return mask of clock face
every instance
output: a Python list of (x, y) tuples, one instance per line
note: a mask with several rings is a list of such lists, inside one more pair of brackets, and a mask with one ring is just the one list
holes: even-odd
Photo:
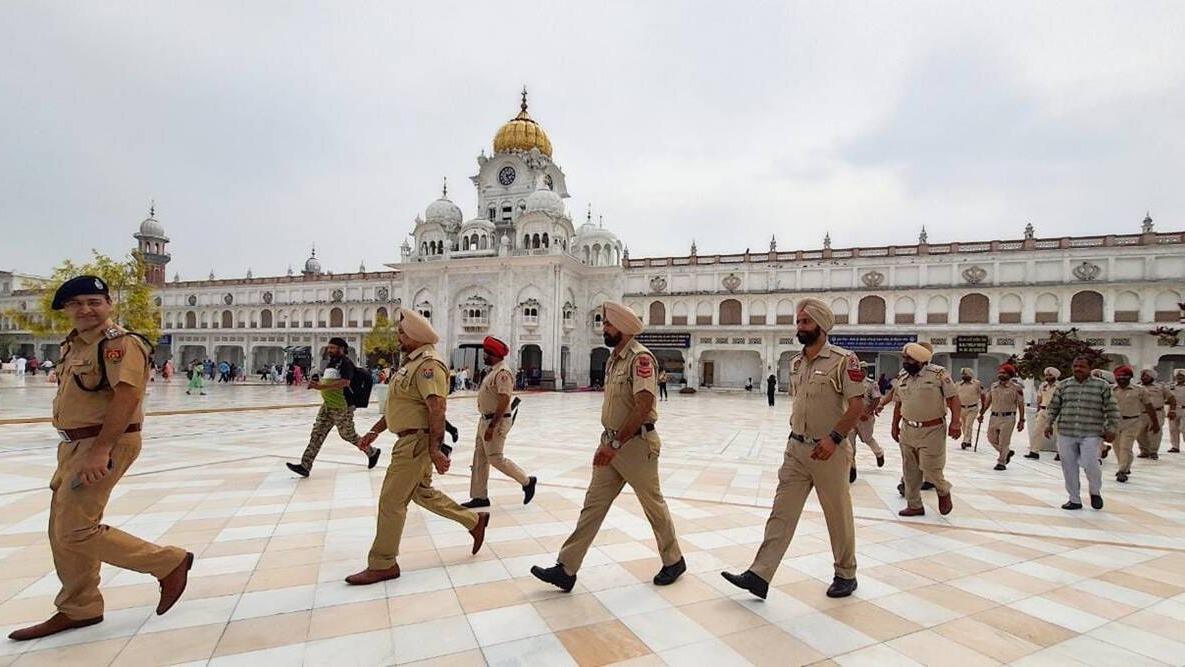
[(504, 186), (510, 186), (515, 181), (516, 175), (514, 168), (510, 166), (506, 166), (501, 169), (498, 174), (498, 181)]

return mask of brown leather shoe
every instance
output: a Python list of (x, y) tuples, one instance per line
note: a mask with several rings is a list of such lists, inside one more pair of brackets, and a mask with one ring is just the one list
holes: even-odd
[(917, 516), (921, 516), (925, 514), (925, 510), (924, 507), (920, 507), (916, 508), (906, 507), (898, 512), (899, 516), (908, 517)]
[(384, 581), (398, 578), (400, 575), (400, 568), (397, 564), (390, 568), (380, 570), (366, 569), (362, 571), (348, 576), (345, 580), (349, 585), (370, 585)]
[(953, 508), (953, 503), (950, 493), (945, 495), (939, 495), (938, 497), (940, 514), (945, 515), (949, 514)]
[(489, 521), (489, 512), (478, 512), (478, 522), (474, 529), (468, 531), (473, 537), (473, 543), (472, 554), (477, 554), (484, 543), (485, 532)]
[(27, 641), (52, 635), (64, 631), (94, 625), (103, 621), (103, 615), (87, 619), (75, 620), (58, 611), (46, 621), (39, 624), (16, 630), (9, 634), (8, 638), (17, 641)]
[(156, 615), (163, 615), (176, 603), (186, 589), (188, 577), (188, 572), (192, 567), (195, 555), (187, 552), (185, 558), (177, 567), (164, 578), (160, 580), (161, 597), (156, 610)]

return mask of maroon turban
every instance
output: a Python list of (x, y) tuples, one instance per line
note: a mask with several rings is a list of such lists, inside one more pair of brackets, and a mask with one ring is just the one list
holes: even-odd
[(483, 341), (483, 349), (492, 355), (502, 358), (506, 358), (509, 353), (509, 348), (505, 343), (498, 339), (488, 335)]

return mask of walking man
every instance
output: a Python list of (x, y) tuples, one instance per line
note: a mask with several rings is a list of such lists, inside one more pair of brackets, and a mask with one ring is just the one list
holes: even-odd
[(658, 415), (655, 407), (657, 358), (635, 338), (643, 329), (643, 324), (634, 312), (620, 303), (605, 302), (603, 308), (603, 334), (605, 345), (614, 348), (605, 368), (605, 382), (601, 420), (604, 430), (594, 457), (592, 476), (575, 530), (562, 546), (556, 564), (548, 568), (533, 566), (530, 572), (537, 578), (570, 593), (583, 560), (613, 502), (627, 483), (633, 489), (653, 530), (663, 566), (653, 579), (655, 586), (672, 585), (687, 569), (660, 486), (658, 468), (661, 443), (655, 427)]
[(775, 405), (775, 395), (777, 387), (777, 377), (771, 370), (766, 379), (766, 389), (768, 405), (772, 407)]
[(1048, 421), (1045, 427), (1045, 437), (1052, 437), (1056, 426), (1058, 431), (1057, 442), (1064, 479), (1069, 498), (1062, 508), (1068, 510), (1082, 510), (1079, 466), (1086, 473), (1092, 508), (1099, 510), (1104, 506), (1101, 490), (1100, 448), (1103, 440), (1114, 441), (1120, 417), (1118, 405), (1109, 384), (1102, 380), (1090, 376), (1090, 362), (1085, 356), (1079, 356), (1072, 361), (1072, 377), (1059, 382), (1047, 409)]
[(389, 384), (385, 413), (359, 442), (360, 446), (370, 446), (383, 430), (393, 432), (398, 438), (392, 449), (391, 462), (385, 476), (379, 498), (376, 535), (369, 553), (367, 568), (346, 578), (350, 585), (368, 585), (400, 577), (400, 569), (397, 560), (409, 502), (414, 502), (433, 513), (461, 524), (467, 529), (473, 540), (472, 554), (477, 554), (483, 544), (490, 515), (485, 512), (475, 513), (461, 506), (431, 485), (433, 468), (442, 475), (450, 469), (449, 449), (444, 443), (448, 389), (448, 368), (435, 349), (439, 337), (426, 318), (411, 309), (401, 308), (398, 333), (403, 363)]
[(144, 394), (148, 380), (150, 344), (111, 321), (112, 304), (107, 284), (96, 276), (83, 275), (64, 282), (55, 293), (51, 308), (65, 311), (75, 327), (63, 342), (59, 382), (53, 404), (53, 424), (62, 439), (57, 450), (57, 467), (50, 482), (49, 541), (56, 573), (62, 585), (54, 603), (58, 611), (45, 622), (11, 632), (9, 639), (26, 641), (102, 622), (105, 603), (99, 589), (101, 563), (152, 575), (159, 581), (161, 597), (155, 611), (159, 615), (168, 611), (184, 592), (194, 555), (177, 546), (158, 546), (100, 522), (113, 489), (140, 454)]
[(981, 414), (981, 405), (986, 405), (986, 398), (983, 386), (975, 377), (971, 368), (961, 368), (960, 381), (956, 386), (956, 393), (959, 399), (960, 407), (961, 450), (972, 449), (972, 433), (974, 429), (977, 417)]
[(509, 347), (501, 340), (487, 335), (483, 342), (484, 363), (489, 368), (478, 389), (477, 406), (481, 414), (477, 430), (472, 467), (470, 493), (471, 500), (461, 505), (470, 509), (490, 506), (488, 494), (489, 468), (492, 466), (518, 483), (524, 492), (524, 504), (529, 504), (535, 493), (537, 480), (534, 476), (528, 477), (518, 465), (504, 455), (503, 451), (509, 431), (513, 424), (510, 405), (513, 394), (513, 376), (504, 360), (509, 355)]
[(664, 369), (659, 372), (658, 378), (659, 400), (664, 401), (669, 400), (668, 393), (668, 389), (669, 375)]
[(1057, 387), (1057, 382), (1061, 374), (1060, 370), (1054, 367), (1046, 367), (1043, 374), (1045, 382), (1037, 387), (1036, 423), (1035, 428), (1031, 429), (1029, 433), (1030, 449), (1024, 458), (1036, 460), (1040, 458), (1039, 453), (1051, 439), (1044, 435), (1046, 428), (1050, 423), (1046, 411), (1054, 393)]
[(1177, 369), (1174, 374), (1174, 383), (1170, 385), (1169, 390), (1174, 400), (1175, 410), (1169, 413), (1169, 453), (1179, 453), (1182, 442), (1185, 438), (1185, 369)]
[(1117, 367), (1114, 373), (1117, 384), (1111, 389), (1119, 411), (1117, 434), (1114, 439), (1118, 466), (1116, 477), (1117, 481), (1122, 483), (1127, 482), (1130, 475), (1133, 458), (1133, 446), (1139, 435), (1143, 420), (1154, 421), (1155, 411), (1143, 386), (1132, 384), (1134, 370), (1128, 365)]
[(315, 419), (308, 444), (299, 464), (286, 463), (287, 468), (302, 477), (308, 477), (314, 462), (331, 428), (336, 426), (339, 436), (362, 451), (368, 457), (368, 470), (376, 466), (381, 453), (381, 449), (361, 444), (360, 438), (355, 429), (354, 418), (355, 406), (348, 402), (345, 394), (355, 371), (355, 364), (347, 357), (348, 345), (342, 337), (332, 337), (326, 348), (328, 364), (320, 380), (309, 380), (308, 389), (321, 391), (323, 403)]
[[(944, 477), (947, 435), (956, 439), (961, 435), (960, 404), (954, 384), (944, 367), (930, 364), (933, 353), (917, 343), (907, 343), (903, 350), (903, 369), (906, 374), (898, 383), (895, 391), (892, 436), (900, 445), (902, 454), (905, 491), (907, 507), (898, 512), (900, 516), (920, 516), (926, 514), (920, 494), (923, 477), (932, 484), (937, 491), (940, 514), (945, 515), (952, 511), (951, 485)], [(948, 406), (951, 412), (949, 430), (945, 417)]]
[(834, 598), (850, 596), (857, 588), (855, 534), (849, 484), (847, 477), (849, 452), (842, 444), (845, 436), (855, 425), (863, 409), (863, 388), (858, 356), (829, 343), (828, 334), (835, 324), (835, 316), (826, 304), (816, 298), (805, 298), (796, 307), (797, 338), (805, 348), (791, 360), (790, 392), (792, 403), (789, 437), (770, 516), (766, 523), (764, 539), (749, 569), (740, 574), (722, 571), (722, 576), (731, 583), (763, 599), (767, 596), (769, 586), (792, 540), (807, 497), (813, 487), (824, 514), (834, 559), (835, 577), (826, 594)]
[(869, 365), (865, 362), (860, 362), (860, 372), (864, 389), (862, 396), (863, 408), (855, 427), (848, 435), (847, 443), (852, 455), (851, 467), (849, 474), (849, 482), (853, 484), (857, 476), (855, 460), (857, 444), (857, 437), (867, 445), (874, 454), (878, 467), (883, 467), (885, 459), (883, 449), (876, 440), (874, 435), (875, 413), (882, 397), (877, 382), (868, 376), (867, 369)]
[(1153, 408), (1153, 416), (1147, 416), (1141, 420), (1140, 429), (1137, 439), (1140, 450), (1139, 458), (1149, 458), (1157, 461), (1161, 442), (1166, 404), (1170, 413), (1175, 416), (1177, 405), (1174, 396), (1167, 386), (1157, 382), (1158, 374), (1155, 369), (1145, 369), (1141, 371), (1140, 381)]
[[(997, 382), (993, 383), (988, 393), (987, 401), (983, 407), (984, 412), (991, 408), (987, 437), (989, 442), (997, 449), (999, 455), (995, 470), (1000, 471), (1005, 470), (1014, 453), (1010, 447), (1013, 428), (1018, 432), (1023, 431), (1025, 423), (1023, 388), (1013, 381), (1017, 371), (1012, 364), (1005, 363), (998, 367), (998, 375)], [(978, 423), (983, 421), (984, 413), (982, 411), (978, 418)]]

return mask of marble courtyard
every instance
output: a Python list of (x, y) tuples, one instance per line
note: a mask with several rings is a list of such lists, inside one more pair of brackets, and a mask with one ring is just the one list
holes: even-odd
[[(319, 398), (308, 390), (260, 385), (207, 386), (207, 397), (186, 397), (182, 381), (150, 388), (143, 455), (114, 493), (105, 522), (150, 539), (185, 547), (197, 555), (188, 590), (176, 608), (161, 618), (153, 614), (158, 589), (151, 577), (104, 566), (105, 622), (25, 644), (0, 640), (0, 665), (317, 664), (548, 665), (796, 665), (1185, 664), (1185, 455), (1163, 454), (1157, 463), (1137, 459), (1129, 485), (1114, 483), (1114, 458), (1104, 461), (1104, 511), (1065, 512), (1061, 471), (1048, 453), (1036, 462), (1017, 457), (1006, 472), (993, 472), (994, 452), (982, 438), (978, 453), (949, 448), (947, 473), (954, 486), (955, 512), (941, 518), (932, 492), (925, 492), (926, 517), (898, 518), (900, 456), (889, 437), (887, 414), (876, 426), (889, 462), (880, 470), (863, 444), (857, 455), (861, 475), (852, 490), (858, 527), (859, 589), (850, 599), (831, 600), (822, 595), (831, 577), (831, 555), (820, 510), (812, 498), (766, 602), (754, 599), (721, 580), (720, 569), (744, 570), (760, 542), (786, 437), (789, 403), (783, 394), (771, 409), (762, 395), (738, 392), (677, 395), (660, 405), (663, 485), (689, 566), (688, 576), (666, 589), (648, 583), (659, 565), (651, 532), (636, 500), (624, 496), (615, 506), (569, 595), (531, 578), (530, 565), (549, 565), (577, 519), (598, 429), (600, 393), (526, 394), (507, 452), (541, 483), (534, 503), (523, 507), (517, 486), (492, 474), (493, 517), (484, 549), (472, 557), (466, 532), (412, 505), (400, 561), (404, 576), (381, 585), (353, 589), (341, 580), (365, 564), (384, 464), (368, 473), (363, 456), (331, 434), (309, 480), (296, 479), (282, 464), (300, 457)], [(58, 586), (45, 532), (56, 438), (48, 420), (53, 388), (42, 378), (20, 380), (0, 377), (0, 631), (48, 618)], [(452, 472), (435, 483), (458, 500), (466, 500), (476, 405), (470, 393), (450, 398), (449, 418), (463, 429)], [(377, 407), (359, 412), (360, 429), (377, 419)], [(1021, 434), (1013, 447), (1027, 451), (1027, 435)]]

